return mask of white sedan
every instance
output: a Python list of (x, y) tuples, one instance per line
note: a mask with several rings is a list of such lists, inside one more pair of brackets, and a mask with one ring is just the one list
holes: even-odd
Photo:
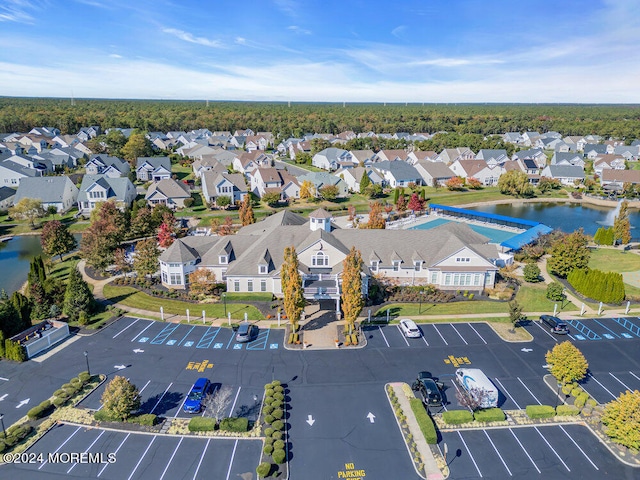
[(405, 336), (409, 338), (421, 338), (421, 332), (420, 330), (413, 320), (409, 319), (401, 319), (399, 323), (400, 328)]

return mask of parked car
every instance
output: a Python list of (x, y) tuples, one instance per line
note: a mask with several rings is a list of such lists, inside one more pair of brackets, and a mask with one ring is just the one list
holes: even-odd
[(205, 398), (210, 392), (211, 388), (211, 384), (208, 379), (203, 377), (196, 380), (189, 393), (183, 405), (184, 412), (196, 414), (201, 412), (203, 408)]
[(257, 335), (258, 329), (256, 326), (247, 322), (243, 322), (239, 327), (236, 334), (236, 341), (241, 343), (250, 342)]
[(421, 338), (421, 332), (420, 330), (413, 320), (409, 319), (401, 319), (399, 323), (400, 328), (405, 336), (409, 338)]
[(549, 315), (541, 315), (540, 318), (541, 322), (548, 326), (551, 332), (557, 334), (568, 334), (569, 330), (568, 325), (557, 317)]
[(427, 406), (442, 406), (443, 404), (442, 391), (444, 387), (443, 383), (432, 377), (430, 373), (424, 371), (419, 373), (417, 380), (413, 383), (412, 388), (414, 391), (418, 392), (423, 403)]

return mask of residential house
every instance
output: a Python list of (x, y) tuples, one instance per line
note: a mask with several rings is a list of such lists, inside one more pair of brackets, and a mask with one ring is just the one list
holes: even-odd
[(203, 171), (201, 176), (202, 182), (202, 193), (205, 201), (211, 204), (216, 204), (216, 199), (220, 196), (226, 196), (230, 198), (232, 204), (241, 202), (248, 193), (248, 189), (245, 181), (245, 177), (241, 174), (232, 174), (224, 172), (220, 172), (213, 170)]
[(604, 169), (626, 170), (626, 162), (625, 158), (619, 155), (613, 154), (604, 154), (606, 155), (601, 155), (596, 158), (593, 163), (593, 167), (595, 174), (601, 176)]
[(14, 199), (16, 194), (16, 190), (12, 188), (5, 186), (0, 186), (0, 210), (5, 211), (9, 209), (14, 203)]
[(455, 148), (445, 149), (436, 157), (436, 161), (442, 162), (448, 165), (450, 165), (459, 160), (471, 160), (475, 159), (475, 155), (473, 151), (469, 148), (465, 147), (459, 147)]
[(202, 173), (209, 170), (213, 170), (217, 172), (226, 172), (228, 171), (227, 167), (220, 162), (215, 156), (206, 156), (201, 159), (197, 160), (192, 163), (192, 167), (194, 174), (196, 178), (201, 178)]
[(188, 187), (183, 182), (177, 181), (171, 178), (165, 178), (151, 184), (144, 198), (152, 208), (159, 204), (167, 206), (173, 210), (185, 207), (184, 201), (192, 196)]
[(413, 184), (420, 185), (422, 181), (422, 177), (415, 167), (406, 161), (395, 160), (393, 161), (385, 161), (377, 162), (372, 168), (385, 179), (384, 184), (393, 188), (410, 186), (408, 184)]
[(21, 180), (16, 193), (14, 202), (18, 202), (24, 198), (36, 199), (41, 201), (44, 209), (51, 207), (55, 207), (58, 213), (64, 213), (71, 209), (77, 201), (79, 191), (75, 184), (66, 176), (47, 176), (45, 177), (26, 177)]
[(384, 177), (381, 175), (374, 169), (370, 167), (363, 167), (359, 166), (354, 168), (344, 169), (340, 169), (332, 174), (342, 179), (347, 185), (349, 191), (353, 192), (360, 193), (360, 186), (363, 175), (367, 175), (369, 177), (371, 184), (382, 185), (384, 181)]
[(573, 186), (577, 180), (583, 182), (585, 177), (584, 170), (580, 165), (562, 164), (560, 165), (549, 165), (542, 170), (541, 177), (545, 177), (559, 180), (563, 184), (569, 186)]
[(456, 175), (445, 163), (441, 162), (426, 161), (422, 160), (413, 165), (422, 178), (422, 184), (427, 186), (444, 185), (450, 179), (456, 176)]
[(151, 181), (158, 182), (162, 180), (171, 178), (171, 162), (170, 158), (165, 156), (166, 157), (138, 157), (136, 163), (136, 178), (141, 181)]
[(335, 176), (327, 172), (310, 172), (310, 173), (297, 177), (298, 182), (301, 186), (304, 181), (310, 181), (314, 186), (316, 193), (319, 195), (320, 190), (327, 185), (335, 185), (338, 189), (338, 198), (348, 197), (348, 187), (345, 181), (341, 178)]
[(398, 149), (394, 149), (392, 150), (381, 150), (376, 154), (380, 162), (381, 161), (404, 161), (406, 162), (409, 157), (408, 153), (404, 150)]
[(631, 145), (621, 145), (614, 147), (614, 154), (619, 155), (625, 158), (626, 160), (636, 162), (640, 157), (640, 149), (636, 144), (635, 146)]
[(31, 158), (8, 154), (0, 154), (0, 186), (10, 186), (16, 189), (22, 178), (33, 177), (38, 177), (46, 173), (48, 169), (41, 162)]
[(85, 142), (100, 135), (101, 133), (101, 128), (98, 126), (92, 126), (88, 127), (84, 127), (80, 129), (76, 136), (80, 142)]
[(110, 156), (103, 154), (95, 154), (97, 155), (92, 155), (85, 165), (85, 170), (88, 175), (104, 175), (113, 178), (124, 177), (128, 176), (131, 168), (128, 162), (117, 157)]
[(351, 162), (353, 163), (352, 167), (363, 166), (369, 166), (380, 160), (373, 151), (369, 149), (364, 150), (351, 150), (348, 152), (350, 157)]
[(585, 164), (583, 157), (579, 153), (569, 152), (554, 152), (550, 162), (551, 165), (572, 165), (579, 166), (583, 169)]
[(585, 157), (592, 160), (596, 158), (597, 156), (607, 154), (607, 145), (601, 144), (585, 144), (583, 148), (583, 152)]
[(483, 185), (488, 186), (496, 185), (501, 175), (506, 171), (503, 164), (488, 163), (484, 160), (457, 160), (449, 167), (455, 175), (462, 178), (474, 178), (481, 182)]
[(563, 142), (571, 147), (571, 151), (582, 151), (585, 143), (583, 143), (584, 141), (584, 136), (567, 136), (563, 138)]
[(339, 167), (339, 162), (348, 161), (351, 159), (348, 151), (340, 148), (333, 147), (329, 147), (315, 154), (312, 159), (312, 165), (318, 168), (329, 171), (336, 171)]
[(522, 150), (514, 153), (511, 159), (516, 160), (520, 159), (522, 160), (527, 159), (531, 159), (535, 161), (539, 168), (544, 168), (547, 164), (547, 157), (542, 149), (535, 148), (533, 149)]
[(426, 151), (414, 150), (408, 154), (407, 161), (414, 165), (419, 162), (424, 161), (428, 161), (435, 162), (438, 156), (437, 152), (431, 151)]
[[(252, 171), (248, 176), (250, 184), (250, 191), (261, 198), (266, 193), (276, 192), (280, 193), (282, 198), (282, 189), (286, 186), (292, 184), (298, 185), (298, 180), (284, 169), (278, 169), (271, 167), (259, 167)], [(289, 191), (289, 197), (292, 193), (294, 198), (299, 198), (299, 190), (293, 187), (293, 191)]]
[(507, 143), (511, 143), (513, 144), (520, 145), (524, 143), (524, 139), (522, 135), (518, 132), (507, 132), (502, 135), (503, 141)]
[(492, 160), (496, 163), (500, 163), (509, 160), (506, 150), (502, 149), (482, 149), (478, 151), (475, 157), (476, 160), (484, 160), (488, 162)]
[(243, 174), (247, 175), (259, 167), (270, 167), (272, 163), (272, 159), (270, 155), (266, 154), (262, 151), (255, 150), (252, 152), (243, 152), (235, 157), (232, 164), (234, 170)]
[(311, 149), (311, 145), (309, 141), (299, 141), (295, 142), (289, 142), (288, 152), (289, 156), (292, 160), (295, 160), (298, 153), (309, 153), (310, 155)]
[(27, 133), (34, 135), (44, 136), (45, 137), (52, 138), (60, 134), (60, 129), (53, 127), (34, 127)]
[(18, 139), (18, 143), (20, 143), (25, 149), (29, 149), (29, 147), (35, 148), (36, 152), (39, 153), (47, 149), (50, 145), (49, 146), (50, 139), (37, 135), (27, 134), (25, 135), (21, 135)]
[(527, 131), (522, 134), (523, 141), (522, 144), (529, 147), (533, 147), (535, 144), (537, 140), (541, 135), (540, 133), (536, 132)]
[(245, 148), (247, 152), (252, 152), (258, 150), (264, 151), (272, 146), (273, 137), (270, 133), (268, 134), (261, 134), (246, 136), (245, 139)]
[(295, 248), (300, 266), (304, 297), (309, 300), (334, 300), (336, 311), (340, 311), (343, 262), (352, 247), (359, 251), (364, 262), (361, 272), (363, 283), (362, 294), (366, 296), (374, 274), (380, 281), (403, 285), (433, 285), (442, 290), (464, 290), (478, 292), (494, 287), (500, 254), (495, 244), (489, 244), (487, 238), (473, 231), (468, 225), (453, 222), (428, 230), (373, 230), (336, 228), (329, 212), (319, 209), (310, 214), (308, 220), (285, 209), (255, 224), (241, 228), (236, 235), (220, 237), (187, 237), (176, 240), (159, 258), (162, 284), (166, 287), (182, 289), (188, 287), (188, 274), (198, 269), (210, 270), (227, 285), (227, 292), (269, 292), (281, 298), (282, 290), (280, 273), (284, 258), (284, 247), (290, 245)]
[(600, 185), (604, 188), (615, 191), (622, 191), (625, 184), (640, 185), (640, 170), (626, 170), (604, 169), (600, 178)]
[(110, 177), (106, 175), (91, 175), (87, 174), (83, 178), (78, 196), (78, 207), (80, 214), (87, 215), (95, 208), (98, 203), (108, 201), (114, 201), (117, 207), (122, 210), (127, 207), (130, 207), (137, 195), (136, 188), (127, 177)]

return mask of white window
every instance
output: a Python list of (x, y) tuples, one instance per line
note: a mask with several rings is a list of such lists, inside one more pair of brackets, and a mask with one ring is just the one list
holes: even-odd
[(234, 291), (239, 292), (240, 290), (240, 281), (238, 280), (234, 280)]
[(468, 263), (470, 262), (470, 258), (468, 257), (457, 257), (455, 261), (459, 263)]
[(249, 279), (247, 283), (248, 290), (249, 292), (253, 292), (253, 280), (251, 279)]
[(315, 266), (328, 266), (329, 264), (329, 260), (328, 256), (324, 253), (320, 251), (319, 250), (312, 258), (312, 265)]
[(262, 279), (260, 282), (260, 291), (262, 292), (266, 292), (267, 282), (265, 279)]
[(167, 283), (167, 276), (166, 272), (163, 271), (161, 272), (162, 276), (162, 281), (163, 283)]
[(226, 255), (220, 255), (219, 258), (219, 263), (222, 264), (227, 264), (228, 262), (228, 256)]
[(169, 267), (174, 268), (180, 267), (180, 264), (178, 263), (171, 263), (170, 262)]
[(479, 286), (481, 281), (481, 275), (479, 274), (475, 274), (474, 276), (473, 285), (475, 286)]
[(379, 262), (374, 260), (370, 262), (370, 269), (375, 272), (379, 271), (378, 270)]
[(414, 261), (414, 269), (419, 272), (421, 269), (421, 262), (419, 261)]
[(452, 284), (451, 281), (451, 275), (452, 274), (449, 273), (445, 274), (445, 278), (444, 283), (445, 286), (450, 286)]
[(266, 274), (267, 272), (267, 265), (259, 265), (259, 273), (262, 274)]
[(400, 261), (393, 261), (393, 271), (399, 271), (400, 263)]
[(430, 283), (435, 285), (437, 282), (437, 276), (438, 276), (437, 272), (432, 272), (431, 275), (431, 281)]
[(182, 283), (182, 275), (179, 273), (171, 273), (170, 276), (170, 284), (173, 285), (181, 285)]

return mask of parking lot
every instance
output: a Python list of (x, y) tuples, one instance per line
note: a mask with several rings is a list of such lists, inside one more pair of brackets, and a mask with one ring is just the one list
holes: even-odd
[[(220, 479), (253, 478), (261, 453), (262, 442), (257, 440), (186, 438), (161, 435), (150, 435), (111, 431), (66, 425), (60, 425), (53, 429), (30, 449), (28, 453), (42, 454), (42, 460), (31, 464), (3, 466), (3, 478), (17, 477), (30, 478), (95, 478), (121, 480), (146, 479)], [(104, 457), (93, 463), (79, 463), (69, 460), (67, 453), (91, 453), (102, 452)], [(114, 454), (110, 463), (108, 454)]]
[(368, 341), (368, 346), (374, 348), (417, 348), (451, 346), (485, 345), (503, 342), (486, 323), (435, 323), (418, 325), (422, 333), (422, 338), (406, 338), (398, 325), (387, 325), (383, 326), (373, 325), (363, 325), (363, 331)]
[[(593, 318), (562, 320), (569, 325), (569, 334), (566, 336), (577, 344), (590, 341), (625, 341), (640, 338), (640, 318), (636, 317), (613, 317), (611, 318), (601, 318), (597, 319)], [(556, 342), (564, 340), (563, 336), (553, 335), (545, 325), (537, 320), (530, 323), (528, 330), (533, 335), (537, 337), (544, 336), (551, 338)]]

